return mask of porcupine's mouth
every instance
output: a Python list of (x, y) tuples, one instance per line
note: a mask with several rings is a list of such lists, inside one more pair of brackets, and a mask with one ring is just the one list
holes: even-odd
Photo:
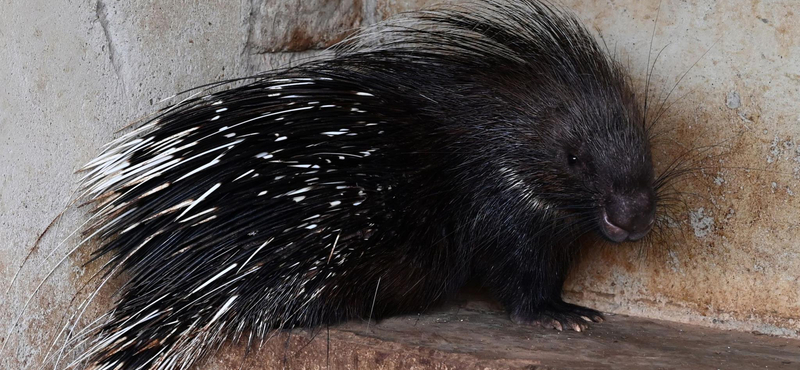
[(598, 217), (598, 225), (603, 235), (609, 240), (616, 243), (627, 241), (635, 241), (644, 238), (654, 225), (655, 215), (655, 198), (652, 190), (647, 188), (628, 191), (613, 191), (608, 194), (601, 207)]
[(637, 225), (628, 229), (622, 227), (615, 224), (610, 218), (606, 209), (602, 209), (599, 222), (602, 235), (607, 239), (615, 243), (619, 243), (627, 241), (636, 241), (645, 237), (653, 227), (655, 218), (651, 216), (648, 220), (638, 220)]

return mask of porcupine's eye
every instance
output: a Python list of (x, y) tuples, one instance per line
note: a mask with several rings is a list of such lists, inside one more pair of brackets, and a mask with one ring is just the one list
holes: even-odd
[(570, 167), (573, 167), (578, 165), (579, 161), (578, 157), (575, 155), (571, 153), (567, 153), (567, 162)]

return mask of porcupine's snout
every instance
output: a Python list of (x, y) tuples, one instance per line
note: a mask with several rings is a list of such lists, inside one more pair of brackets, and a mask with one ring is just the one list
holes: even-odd
[(601, 211), (600, 221), (602, 233), (613, 242), (633, 241), (641, 239), (652, 229), (655, 218), (655, 197), (652, 191), (646, 190), (641, 190), (630, 193), (624, 194), (613, 194), (609, 197)]

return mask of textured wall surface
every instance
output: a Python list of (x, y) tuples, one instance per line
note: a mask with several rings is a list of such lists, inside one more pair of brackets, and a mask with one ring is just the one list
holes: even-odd
[[(653, 113), (670, 91), (659, 125), (664, 131), (655, 153), (661, 168), (687, 148), (699, 160), (696, 171), (676, 184), (686, 202), (676, 205), (666, 231), (673, 236), (650, 244), (588, 247), (567, 286), (570, 299), (608, 311), (787, 336), (800, 336), (800, 115), (797, 103), (800, 99), (800, 18), (796, 1), (659, 1), (613, 0), (592, 2), (564, 0), (631, 70), (637, 83), (643, 84), (648, 64), (660, 53), (652, 75)], [(71, 301), (97, 267), (80, 267), (87, 254), (82, 248), (70, 258), (63, 258), (80, 240), (75, 237), (58, 246), (85, 218), (85, 211), (72, 207), (55, 223), (11, 286), (11, 281), (40, 233), (68, 204), (79, 177), (72, 172), (91, 158), (123, 125), (155, 110), (162, 98), (195, 85), (298, 62), (346, 36), (350, 28), (371, 24), (394, 13), (434, 3), (426, 0), (399, 0), (125, 1), (69, 2), (0, 0), (0, 141), (0, 294), (9, 291), (0, 310), (0, 337), (3, 341), (0, 368), (17, 368), (40, 361), (65, 318), (92, 290), (84, 290)], [(86, 320), (97, 316), (114, 291), (107, 288), (83, 314)]]

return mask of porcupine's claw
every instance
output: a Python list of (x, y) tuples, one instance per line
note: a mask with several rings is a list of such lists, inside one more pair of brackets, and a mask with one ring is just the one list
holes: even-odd
[(518, 311), (511, 312), (511, 320), (520, 325), (539, 325), (545, 328), (561, 331), (565, 329), (571, 329), (580, 332), (587, 330), (590, 327), (589, 322), (594, 322), (599, 323), (604, 321), (603, 315), (599, 311), (568, 303), (562, 301), (552, 303), (537, 311), (532, 313), (525, 313)]

